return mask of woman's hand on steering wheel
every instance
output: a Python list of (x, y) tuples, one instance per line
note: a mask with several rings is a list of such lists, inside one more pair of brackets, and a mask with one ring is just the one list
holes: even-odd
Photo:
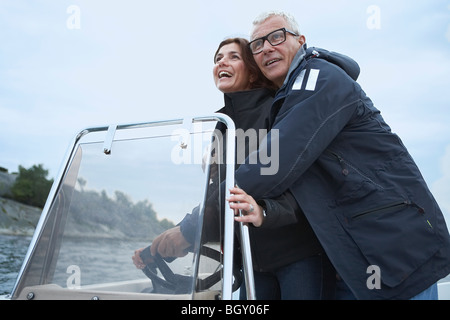
[(188, 252), (188, 248), (192, 245), (187, 241), (183, 235), (179, 226), (175, 227), (167, 230), (154, 239), (150, 248), (152, 256), (154, 256), (157, 254), (164, 258), (169, 257), (181, 257), (185, 256)]
[(172, 257), (181, 257), (185, 256), (188, 252), (187, 248), (191, 247), (191, 243), (187, 242), (182, 233), (179, 226), (177, 226), (166, 231), (153, 240), (150, 250), (151, 255), (146, 257), (145, 261), (142, 260), (141, 253), (145, 248), (135, 250), (132, 260), (137, 269), (144, 269), (146, 265), (148, 265), (154, 262), (154, 260), (151, 256), (155, 257), (154, 256), (158, 254), (163, 258)]

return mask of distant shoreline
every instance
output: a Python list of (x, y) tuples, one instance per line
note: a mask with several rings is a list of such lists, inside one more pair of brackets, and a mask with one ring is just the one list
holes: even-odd
[(26, 205), (7, 198), (0, 197), (0, 235), (27, 236), (32, 236), (34, 232), (42, 212), (42, 209)]

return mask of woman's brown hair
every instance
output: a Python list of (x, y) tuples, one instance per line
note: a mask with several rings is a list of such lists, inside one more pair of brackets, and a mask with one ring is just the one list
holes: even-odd
[(221, 42), (214, 56), (214, 63), (216, 63), (216, 57), (220, 49), (224, 46), (229, 44), (234, 43), (238, 44), (241, 50), (242, 58), (244, 63), (255, 80), (251, 84), (251, 89), (264, 88), (275, 90), (277, 89), (275, 85), (268, 79), (263, 75), (256, 63), (253, 57), (253, 55), (248, 45), (249, 41), (243, 38), (229, 38)]

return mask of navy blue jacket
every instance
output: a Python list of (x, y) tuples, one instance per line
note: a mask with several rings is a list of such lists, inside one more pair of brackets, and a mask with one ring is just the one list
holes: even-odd
[[(241, 165), (235, 175), (238, 185), (255, 198), (273, 198), (287, 190), (291, 191), (301, 207), (330, 259), (340, 275), (358, 299), (408, 299), (424, 290), (450, 273), (450, 237), (443, 215), (412, 158), (398, 136), (394, 134), (356, 81), (359, 69), (354, 61), (341, 55), (305, 46), (299, 50), (283, 86), (277, 93), (272, 109), (272, 130), (262, 143), (258, 154), (270, 154), (270, 150), (279, 150), (278, 171), (267, 174), (260, 170), (274, 164)], [(380, 271), (379, 279), (373, 273), (375, 267)], [(379, 288), (377, 280), (381, 281)]]

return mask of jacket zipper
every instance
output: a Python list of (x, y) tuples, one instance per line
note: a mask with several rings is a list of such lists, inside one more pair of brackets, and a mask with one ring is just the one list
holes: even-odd
[[(396, 202), (388, 205), (383, 206), (373, 209), (362, 212), (357, 214), (351, 217), (354, 220), (370, 214), (374, 213), (378, 211), (384, 211), (382, 210), (392, 209), (404, 206), (408, 206), (415, 207), (418, 211), (419, 213), (423, 215), (425, 213), (424, 209), (415, 203), (411, 201), (407, 200), (403, 200), (403, 201)], [(432, 228), (432, 227), (431, 223), (427, 220), (428, 225)]]
[(347, 176), (349, 173), (348, 169), (346, 168), (345, 163), (343, 159), (343, 158), (338, 155), (333, 153), (333, 154), (338, 160), (340, 164), (342, 170), (342, 174), (345, 176)]
[(347, 176), (349, 173), (347, 166), (353, 169), (355, 172), (366, 180), (370, 182), (374, 185), (381, 189), (385, 189), (384, 188), (375, 182), (360, 171), (358, 169), (347, 162), (338, 154), (332, 151), (328, 150), (327, 153), (331, 154), (333, 156), (339, 161), (342, 171), (341, 171), (344, 176)]

